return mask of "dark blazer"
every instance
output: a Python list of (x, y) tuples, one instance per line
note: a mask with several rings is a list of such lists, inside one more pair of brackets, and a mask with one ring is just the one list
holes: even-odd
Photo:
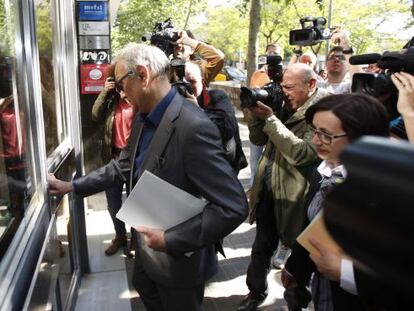
[[(166, 231), (165, 235), (167, 252), (160, 252), (150, 249), (139, 239), (136, 257), (142, 264), (148, 276), (154, 281), (170, 287), (190, 287), (203, 283), (216, 272), (217, 266), (215, 243), (233, 231), (247, 217), (247, 201), (242, 187), (226, 158), (218, 129), (201, 109), (177, 94), (167, 109), (146, 153), (141, 172), (148, 170), (168, 182), (196, 196), (205, 198), (208, 202), (202, 213), (183, 223)], [(134, 161), (141, 132), (142, 124), (136, 116), (128, 145), (121, 153), (119, 159), (113, 160), (105, 166), (73, 182), (76, 193), (85, 196), (101, 191), (115, 181), (130, 178), (132, 186), (137, 181), (133, 180)], [(184, 256), (189, 252), (194, 252), (190, 257)]]
[[(309, 256), (309, 252), (301, 245), (297, 241), (292, 248), (292, 252), (285, 265), (285, 269), (294, 276), (299, 287), (295, 290), (298, 294), (297, 298), (298, 298), (303, 306), (308, 305), (308, 296), (303, 294), (303, 293), (307, 291), (306, 287), (309, 285), (312, 273), (316, 272), (317, 270), (315, 265)], [(334, 281), (330, 281), (331, 294), (334, 311), (346, 311), (350, 310), (354, 311), (365, 310), (366, 308), (364, 303), (359, 296), (353, 295), (341, 288), (339, 283)], [(320, 188), (320, 182), (322, 177), (317, 170), (317, 166), (315, 166), (311, 173), (306, 173), (309, 178), (309, 182), (310, 184), (308, 194), (306, 198), (306, 206), (309, 206), (312, 200)]]
[[(233, 138), (235, 145), (233, 150), (227, 150), (227, 158), (233, 168), (237, 173), (248, 165), (247, 161), (242, 148), (242, 144), (239, 133), (239, 129), (237, 120), (233, 106), (229, 97), (223, 90), (217, 89), (208, 90), (208, 94), (210, 97), (210, 101), (205, 110), (206, 113), (213, 122), (218, 128), (220, 132), (224, 147)], [(201, 95), (199, 99), (204, 99)], [(204, 103), (200, 106), (204, 107)]]

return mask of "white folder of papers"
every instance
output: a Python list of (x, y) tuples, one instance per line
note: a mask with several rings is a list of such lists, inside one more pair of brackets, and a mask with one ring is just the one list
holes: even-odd
[(202, 212), (206, 202), (172, 185), (146, 170), (142, 175), (117, 214), (116, 217), (130, 226), (134, 228), (141, 226), (166, 230), (179, 224), (193, 217)]

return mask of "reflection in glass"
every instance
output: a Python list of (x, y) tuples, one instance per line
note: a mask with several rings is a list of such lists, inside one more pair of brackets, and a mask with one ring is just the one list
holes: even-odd
[(29, 305), (28, 310), (50, 310), (48, 304), (52, 303), (52, 310), (62, 310), (67, 309), (65, 305), (70, 288), (73, 276), (73, 255), (70, 243), (71, 235), (70, 237), (69, 205), (68, 196), (64, 196), (56, 211), (55, 223), (52, 227), (46, 240), (46, 245), (45, 249), (38, 272), (38, 276), (31, 296), (31, 300)]
[(62, 119), (59, 103), (60, 103), (58, 92), (59, 88), (55, 85), (55, 76), (56, 56), (53, 49), (53, 45), (58, 46), (57, 42), (53, 42), (54, 36), (52, 25), (52, 9), (50, 0), (40, 0), (36, 2), (36, 35), (38, 44), (41, 80), (42, 93), (43, 113), (45, 129), (46, 143), (46, 147), (47, 155), (50, 155), (60, 143), (62, 139), (62, 127), (61, 123)]
[(33, 192), (31, 180), (33, 180), (32, 171), (30, 164), (27, 160), (29, 155), (26, 142), (27, 134), (25, 124), (25, 108), (24, 104), (20, 102), (16, 92), (18, 77), (16, 77), (16, 66), (14, 48), (15, 39), (14, 32), (16, 28), (12, 13), (14, 8), (8, 1), (0, 0), (0, 26), (2, 30), (0, 33), (0, 177), (0, 261), (3, 256), (21, 222)]
[(65, 196), (62, 201), (56, 212), (56, 218), (57, 232), (59, 247), (59, 286), (62, 299), (62, 303), (65, 304), (65, 300), (69, 293), (75, 267), (74, 254), (74, 246), (72, 242), (72, 225), (70, 219), (69, 207), (69, 203), (68, 196)]

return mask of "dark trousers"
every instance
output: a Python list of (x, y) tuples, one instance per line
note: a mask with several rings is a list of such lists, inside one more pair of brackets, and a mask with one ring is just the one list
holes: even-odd
[(121, 207), (122, 203), (122, 199), (123, 183), (121, 182), (117, 182), (110, 188), (108, 188), (105, 192), (107, 200), (108, 208), (114, 227), (116, 235), (126, 235), (126, 230), (124, 222), (115, 217), (117, 213)]
[(252, 298), (261, 300), (267, 296), (267, 275), (270, 270), (271, 257), (277, 248), (279, 240), (276, 225), (272, 195), (270, 191), (263, 190), (263, 195), (256, 211), (256, 236), (252, 248), (251, 257), (251, 261), (248, 268), (246, 283), (250, 291)]
[(133, 284), (148, 311), (202, 311), (203, 309), (202, 305), (204, 294), (204, 283), (194, 287), (188, 288), (176, 288), (166, 287), (151, 280), (146, 273), (138, 258), (135, 259), (133, 278)]

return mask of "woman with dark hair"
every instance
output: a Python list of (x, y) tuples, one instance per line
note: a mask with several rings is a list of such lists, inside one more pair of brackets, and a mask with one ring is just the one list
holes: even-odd
[[(314, 128), (314, 136), (312, 141), (322, 162), (313, 173), (310, 182), (310, 188), (307, 199), (308, 205), (308, 218), (311, 222), (322, 208), (326, 194), (338, 184), (342, 182), (346, 176), (346, 170), (340, 160), (340, 155), (347, 145), (364, 135), (389, 136), (389, 128), (388, 117), (385, 107), (375, 98), (362, 94), (344, 94), (325, 97), (306, 111), (306, 120)], [(365, 303), (358, 297), (354, 279), (352, 262), (335, 254), (331, 254), (329, 267), (322, 261), (320, 256), (310, 255), (300, 244), (296, 243), (282, 273), (282, 283), (286, 289), (285, 296), (289, 306), (289, 310), (300, 310), (308, 304), (310, 296), (306, 289), (310, 281), (312, 273), (315, 273), (311, 283), (312, 297), (316, 311), (365, 310)], [(310, 241), (317, 249), (321, 250), (321, 245), (314, 241)]]

